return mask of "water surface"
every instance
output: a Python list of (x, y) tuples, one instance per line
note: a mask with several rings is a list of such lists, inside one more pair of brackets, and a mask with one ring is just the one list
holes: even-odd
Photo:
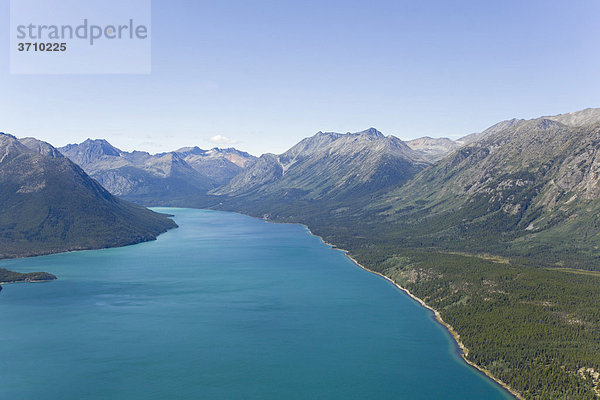
[(21, 272), (48, 271), (60, 279), (50, 283), (5, 285), (0, 295), (0, 399), (375, 399), (431, 399), (490, 400), (511, 398), (501, 388), (460, 360), (451, 336), (433, 319), (433, 315), (385, 280), (357, 267), (341, 252), (330, 249), (301, 225), (274, 224), (233, 213), (183, 209), (160, 209), (173, 214), (180, 228), (161, 235), (157, 241), (122, 248), (78, 252), (0, 262), (0, 266)]

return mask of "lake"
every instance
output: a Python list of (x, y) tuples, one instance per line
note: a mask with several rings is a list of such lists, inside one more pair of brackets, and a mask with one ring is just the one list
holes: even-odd
[(173, 214), (180, 228), (164, 233), (156, 241), (120, 248), (76, 252), (0, 262), (0, 266), (21, 272), (44, 271), (58, 275), (57, 282), (5, 285), (0, 293), (0, 312), (3, 318), (0, 334), (0, 399), (433, 399), (488, 400), (513, 398), (495, 383), (461, 361), (454, 340), (429, 312), (387, 281), (358, 267), (341, 252), (330, 248), (301, 225), (275, 224), (237, 214), (202, 210), (162, 208), (157, 210)]

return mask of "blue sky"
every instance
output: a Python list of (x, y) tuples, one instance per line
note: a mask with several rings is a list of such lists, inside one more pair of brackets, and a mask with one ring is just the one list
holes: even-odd
[[(511, 118), (529, 118), (600, 106), (600, 1), (578, 1), (462, 1), (252, 1), (231, 1), (153, 0), (152, 5), (152, 74), (144, 75), (9, 75), (8, 28), (0, 30), (0, 101), (0, 130), (20, 136), (35, 136), (58, 146), (91, 138), (105, 138), (119, 148), (161, 152), (188, 145), (213, 147), (210, 137), (230, 138), (235, 147), (257, 154), (283, 151), (298, 141), (319, 131), (358, 131), (374, 126), (384, 133), (407, 139), (423, 136), (456, 137), (482, 130), (500, 120)], [(9, 0), (0, 0), (0, 20), (9, 23)]]

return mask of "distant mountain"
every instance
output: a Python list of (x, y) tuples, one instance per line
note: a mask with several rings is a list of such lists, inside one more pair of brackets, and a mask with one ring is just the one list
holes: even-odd
[(461, 143), (452, 140), (447, 138), (439, 138), (423, 137), (416, 139), (410, 140), (406, 142), (409, 147), (421, 154), (423, 158), (431, 162), (438, 161), (461, 146)]
[(337, 200), (352, 196), (369, 196), (385, 188), (403, 183), (424, 168), (430, 165), (419, 152), (414, 151), (401, 140), (392, 136), (386, 137), (375, 128), (360, 132), (343, 134), (319, 132), (315, 135), (305, 139), (281, 155), (265, 154), (225, 185), (211, 192), (215, 195), (236, 196), (259, 198), (266, 195), (289, 199), (316, 200), (330, 199)]
[(116, 198), (108, 192), (76, 165), (47, 143), (31, 138), (19, 140), (13, 136), (0, 133), (0, 258), (17, 257), (44, 254), (73, 250), (120, 246), (154, 239), (159, 234), (177, 225), (165, 216)]
[(247, 163), (254, 159), (250, 154), (231, 149), (215, 149), (206, 151), (198, 148), (185, 148), (178, 151), (153, 155), (142, 151), (125, 152), (113, 146), (105, 140), (93, 140), (89, 139), (80, 144), (72, 144), (58, 149), (65, 155), (82, 168), (112, 193), (128, 200), (147, 205), (187, 205), (197, 197), (203, 195), (210, 190), (227, 182), (241, 170)]
[(256, 158), (248, 153), (232, 148), (223, 149), (215, 148), (208, 150), (203, 150), (197, 147), (186, 147), (175, 151), (175, 152), (183, 157), (186, 162), (196, 170), (208, 177), (218, 186), (225, 184), (247, 167), (249, 163), (253, 162)]
[(478, 132), (467, 135), (455, 140), (447, 138), (439, 138), (423, 137), (407, 141), (406, 144), (414, 150), (418, 152), (427, 160), (434, 163), (442, 159), (455, 151), (461, 147), (477, 141), (485, 137), (501, 130), (506, 129), (524, 120), (511, 119), (513, 120), (503, 121), (494, 125), (482, 132)]
[(439, 245), (455, 248), (528, 256), (534, 253), (545, 255), (546, 259), (565, 259), (574, 254), (596, 254), (593, 247), (599, 245), (600, 225), (596, 222), (600, 211), (600, 109), (590, 109), (579, 112), (529, 120), (512, 120), (499, 123), (485, 131), (478, 139), (463, 147), (434, 166), (417, 175), (414, 179), (380, 201), (379, 207), (387, 222), (397, 229), (407, 243)]

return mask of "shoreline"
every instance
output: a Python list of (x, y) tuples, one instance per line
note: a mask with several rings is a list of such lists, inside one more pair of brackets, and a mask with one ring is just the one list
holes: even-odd
[(339, 248), (333, 244), (325, 241), (322, 237), (314, 234), (307, 225), (299, 224), (306, 228), (310, 234), (319, 238), (325, 244), (329, 246), (334, 250), (340, 251), (358, 267), (370, 273), (374, 274), (383, 278), (394, 285), (398, 289), (402, 291), (419, 304), (433, 313), (437, 322), (445, 328), (450, 334), (458, 347), (461, 359), (468, 365), (482, 373), (512, 395), (516, 400), (525, 400), (521, 395), (507, 384), (494, 376), (491, 372), (486, 369), (467, 359), (468, 353), (468, 348), (461, 341), (460, 336), (452, 326), (443, 320), (439, 311), (428, 305), (424, 301), (413, 294), (408, 289), (403, 287), (384, 274), (369, 269), (362, 265), (350, 255), (347, 250)]
[(10, 284), (27, 283), (36, 283), (51, 282), (56, 280), (58, 279), (47, 279), (43, 280), (30, 280), (14, 281), (4, 282), (0, 282), (0, 285)]
[(468, 349), (462, 342), (459, 335), (450, 324), (447, 323), (443, 320), (439, 311), (426, 304), (423, 300), (417, 297), (408, 290), (398, 284), (390, 278), (378, 272), (369, 269), (363, 266), (350, 256), (346, 250), (342, 249), (335, 249), (341, 251), (356, 265), (360, 268), (368, 272), (379, 276), (385, 279), (391, 283), (421, 305), (423, 307), (429, 310), (434, 314), (436, 321), (440, 324), (450, 333), (457, 345), (460, 351), (460, 355), (463, 361), (485, 375), (507, 391), (518, 400), (524, 400), (524, 398), (507, 384), (494, 376), (491, 372), (486, 369), (467, 359), (468, 353)]

